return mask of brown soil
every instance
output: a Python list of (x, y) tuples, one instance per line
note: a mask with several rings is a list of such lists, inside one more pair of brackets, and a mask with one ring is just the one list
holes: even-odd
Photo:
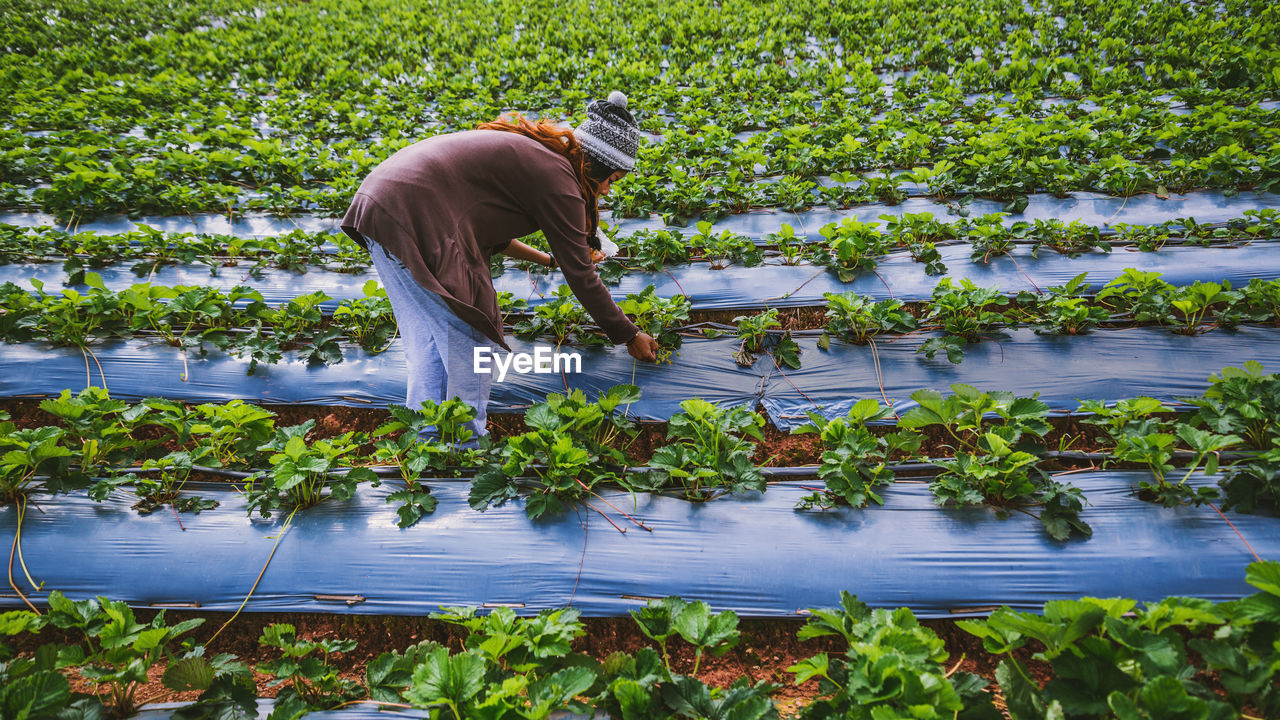
[[(420, 617), (313, 614), (244, 614), (235, 619), (211, 644), (210, 639), (230, 617), (231, 613), (166, 611), (169, 624), (200, 616), (207, 622), (183, 637), (208, 644), (206, 654), (231, 653), (252, 666), (278, 658), (278, 651), (257, 644), (263, 628), (272, 623), (294, 624), (301, 639), (359, 639), (358, 647), (350, 653), (330, 655), (330, 662), (344, 678), (363, 682), (366, 665), (383, 652), (400, 651), (423, 640), (441, 643), (456, 651), (462, 648), (465, 632), (452, 625)], [(753, 682), (765, 681), (781, 686), (773, 696), (785, 716), (794, 714), (818, 694), (817, 680), (797, 686), (787, 667), (823, 651), (834, 656), (843, 653), (842, 640), (830, 637), (800, 641), (795, 636), (804, 623), (802, 619), (742, 619), (740, 643), (721, 657), (704, 656), (696, 677), (710, 685), (725, 687), (742, 676)], [(644, 636), (630, 618), (585, 618), (586, 635), (576, 640), (572, 649), (602, 661), (613, 652), (633, 653), (644, 647), (658, 647)], [(947, 667), (978, 674), (994, 682), (994, 670), (1000, 659), (985, 652), (979, 639), (958, 628), (952, 620), (924, 620), (920, 622), (944, 639), (949, 656)], [(151, 682), (138, 692), (139, 703), (194, 701), (198, 693), (174, 693), (161, 685), (162, 664), (150, 671)], [(76, 643), (79, 636), (50, 627), (38, 634), (18, 636), (12, 644), (19, 654), (30, 655), (43, 643)], [(674, 671), (686, 674), (693, 671), (694, 649), (676, 637), (667, 643)], [(1019, 659), (1032, 670), (1036, 679), (1042, 683), (1050, 677), (1048, 665), (1031, 661), (1029, 649), (1019, 652)], [(266, 686), (271, 677), (255, 672), (260, 696), (273, 697), (279, 689)], [(75, 691), (94, 692), (94, 685), (67, 671)], [(139, 622), (149, 622), (155, 611), (136, 610)]]
[[(778, 308), (778, 318), (782, 330), (799, 330), (820, 328), (825, 325), (825, 307)], [(708, 322), (729, 325), (736, 325), (734, 318), (741, 316), (750, 316), (759, 314), (763, 311), (757, 307), (734, 310), (710, 310), (694, 311), (690, 313), (690, 324)]]

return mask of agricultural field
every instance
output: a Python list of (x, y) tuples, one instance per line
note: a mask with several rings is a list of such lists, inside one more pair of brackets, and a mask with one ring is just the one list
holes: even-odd
[[(10, 0), (0, 17), (0, 533), (8, 540), (7, 585), (0, 594), (0, 718), (216, 720), (319, 718), (646, 718), (1255, 719), (1280, 717), (1280, 6), (1263, 0), (1156, 2), (1152, 0), (831, 0), (821, 3), (342, 0)], [(512, 374), (493, 385), (485, 438), (467, 428), (478, 411), (457, 399), (405, 408), (405, 345), (369, 254), (337, 227), (362, 179), (396, 151), (426, 137), (469, 129), (509, 111), (577, 126), (589, 101), (622, 90), (643, 131), (636, 167), (601, 200), (602, 230), (621, 250), (596, 268), (620, 307), (662, 346), (657, 363), (639, 363), (608, 341), (556, 270), (496, 255), (489, 268), (512, 350), (576, 352), (584, 371)]]

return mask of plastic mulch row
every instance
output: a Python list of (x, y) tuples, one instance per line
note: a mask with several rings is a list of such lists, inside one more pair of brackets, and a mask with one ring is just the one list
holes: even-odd
[[(1149, 601), (1176, 594), (1220, 601), (1245, 595), (1244, 568), (1253, 558), (1236, 529), (1263, 558), (1280, 556), (1280, 523), (1272, 516), (1231, 514), (1231, 524), (1210, 507), (1163, 508), (1132, 495), (1144, 471), (1075, 473), (1067, 478), (1089, 498), (1082, 516), (1094, 529), (1091, 537), (1060, 542), (1050, 539), (1037, 519), (1016, 512), (1002, 520), (989, 508), (939, 508), (925, 482), (899, 481), (883, 490), (884, 505), (817, 513), (795, 511), (796, 502), (817, 480), (777, 482), (764, 493), (747, 493), (699, 503), (658, 495), (603, 491), (603, 499), (652, 528), (648, 533), (615, 513), (622, 534), (585, 506), (532, 522), (518, 500), (480, 513), (467, 505), (468, 481), (426, 481), (440, 505), (410, 529), (397, 528), (395, 506), (385, 500), (399, 482), (361, 490), (348, 502), (327, 501), (296, 514), (283, 534), (284, 515), (267, 520), (247, 517), (243, 496), (220, 485), (189, 483), (185, 491), (221, 501), (221, 507), (177, 520), (167, 511), (142, 517), (130, 509), (134, 496), (118, 490), (104, 503), (91, 502), (83, 492), (33, 499), (42, 511), (24, 514), (21, 548), (26, 567), (42, 592), (15, 573), (15, 582), (35, 601), (52, 588), (75, 598), (101, 594), (140, 607), (197, 607), (210, 611), (232, 611), (241, 604), (279, 539), (279, 545), (247, 607), (247, 611), (425, 615), (444, 605), (510, 605), (523, 614), (571, 604), (590, 616), (619, 616), (651, 599), (675, 594), (748, 616), (792, 617), (806, 608), (834, 606), (845, 589), (877, 607), (909, 607), (925, 618), (987, 612), (1000, 604), (1033, 611), (1052, 599), (1123, 596)], [(0, 535), (13, 536), (16, 508), (0, 508)], [(22, 605), (13, 593), (0, 597), (6, 608)], [(1192, 484), (1213, 482), (1197, 475)]]
[[(582, 373), (509, 374), (493, 386), (488, 412), (522, 412), (551, 393), (581, 388), (590, 398), (615, 384), (632, 383), (641, 387), (643, 397), (626, 411), (640, 420), (666, 420), (679, 411), (679, 402), (696, 396), (720, 405), (754, 408), (760, 403), (776, 426), (787, 429), (806, 422), (806, 411), (842, 416), (858, 398), (889, 398), (899, 413), (912, 406), (909, 395), (919, 388), (945, 389), (960, 381), (984, 390), (1006, 390), (1025, 397), (1036, 393), (1058, 414), (1075, 411), (1081, 398), (1108, 401), (1146, 395), (1168, 403), (1204, 392), (1210, 375), (1250, 359), (1269, 365), (1280, 356), (1280, 328), (1249, 326), (1192, 337), (1153, 327), (1095, 331), (1084, 336), (1046, 336), (1024, 328), (992, 333), (989, 340), (967, 346), (964, 362), (953, 366), (942, 353), (930, 361), (915, 349), (936, 332), (881, 338), (874, 347), (833, 341), (829, 350), (819, 350), (815, 334), (799, 337), (801, 369), (778, 368), (770, 355), (760, 356), (750, 368), (739, 367), (731, 356), (738, 346), (736, 338), (689, 337), (670, 365), (635, 362), (622, 347), (560, 350), (580, 352)], [(105, 341), (89, 358), (76, 349), (27, 344), (0, 345), (0, 398), (44, 397), (91, 384), (108, 387), (114, 397), (131, 400), (159, 396), (191, 402), (224, 402), (238, 398), (260, 403), (373, 407), (405, 402), (406, 373), (400, 341), (373, 357), (354, 347), (345, 347), (345, 360), (336, 366), (308, 365), (287, 355), (282, 363), (260, 365), (253, 375), (245, 375), (249, 363), (212, 349), (207, 356), (183, 352), (157, 341)], [(513, 351), (532, 353), (539, 346), (549, 355), (554, 348), (510, 339)]]

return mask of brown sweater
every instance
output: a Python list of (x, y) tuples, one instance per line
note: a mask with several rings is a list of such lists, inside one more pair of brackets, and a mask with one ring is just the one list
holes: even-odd
[(512, 239), (542, 230), (572, 292), (614, 344), (629, 342), (639, 331), (612, 299), (589, 260), (585, 207), (569, 160), (520, 134), (490, 130), (473, 130), (427, 138), (402, 149), (376, 167), (362, 182), (340, 226), (352, 239), (364, 246), (363, 234), (374, 239), (402, 262), (423, 287), (441, 295), (450, 308), (461, 318), (506, 349), (498, 305), (489, 270), (489, 256), (504, 250)]

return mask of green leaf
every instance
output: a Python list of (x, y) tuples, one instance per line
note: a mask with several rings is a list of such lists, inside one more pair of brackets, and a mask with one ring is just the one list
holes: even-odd
[(829, 658), (825, 652), (803, 660), (786, 668), (787, 672), (796, 673), (795, 684), (800, 685), (815, 677), (824, 677), (828, 676)]
[(1009, 716), (1014, 720), (1045, 720), (1048, 708), (1039, 688), (1027, 679), (1024, 670), (1020, 670), (1016, 660), (1005, 659), (997, 667), (995, 673), (996, 679), (1004, 695)]
[(1274, 596), (1280, 597), (1280, 562), (1271, 560), (1250, 563), (1246, 569), (1246, 582), (1264, 592)]
[(485, 663), (483, 656), (472, 651), (450, 656), (446, 648), (440, 648), (427, 654), (422, 663), (414, 670), (412, 687), (404, 693), (407, 700), (417, 707), (427, 708), (446, 703), (461, 705), (473, 699), (483, 687)]
[(162, 681), (165, 687), (175, 691), (207, 690), (211, 686), (214, 679), (214, 670), (212, 664), (207, 658), (200, 656), (194, 656), (181, 659), (170, 663), (163, 674)]

